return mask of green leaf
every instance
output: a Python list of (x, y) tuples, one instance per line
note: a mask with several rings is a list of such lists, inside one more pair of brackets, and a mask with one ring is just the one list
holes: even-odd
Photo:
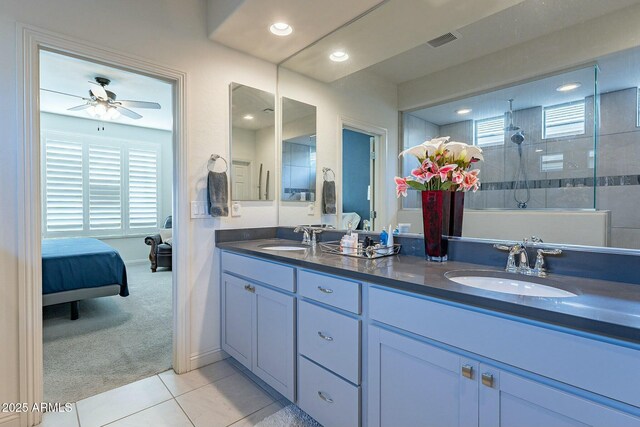
[(441, 188), (443, 190), (449, 190), (452, 185), (452, 183), (451, 181), (447, 181), (447, 182), (442, 183)]
[(426, 188), (424, 184), (420, 184), (419, 182), (411, 180), (407, 180), (407, 184), (411, 187), (416, 190), (422, 191), (426, 190)]

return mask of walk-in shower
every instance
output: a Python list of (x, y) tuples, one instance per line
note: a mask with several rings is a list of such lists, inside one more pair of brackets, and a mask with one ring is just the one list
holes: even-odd
[(527, 168), (526, 157), (522, 145), (525, 141), (525, 135), (524, 131), (514, 124), (513, 117), (513, 103), (514, 99), (509, 99), (508, 124), (505, 129), (506, 132), (514, 132), (510, 138), (511, 142), (517, 145), (518, 153), (518, 163), (514, 179), (513, 196), (518, 208), (523, 209), (527, 208), (529, 202), (531, 197), (530, 184), (527, 175)]

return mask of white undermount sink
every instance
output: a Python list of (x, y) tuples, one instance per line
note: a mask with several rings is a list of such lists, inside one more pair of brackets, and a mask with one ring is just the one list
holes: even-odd
[(286, 245), (264, 245), (266, 246), (261, 246), (261, 249), (275, 251), (302, 251), (306, 250), (309, 246)]
[(514, 274), (504, 273), (462, 271), (453, 271), (445, 273), (445, 277), (450, 280), (459, 284), (490, 291), (524, 296), (558, 298), (574, 297), (578, 295), (571, 292), (541, 283), (544, 279), (523, 276), (516, 278)]

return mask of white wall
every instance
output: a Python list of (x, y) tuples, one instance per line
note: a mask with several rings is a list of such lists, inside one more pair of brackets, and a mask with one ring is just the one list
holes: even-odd
[[(378, 206), (380, 228), (394, 219), (397, 203), (392, 183), (397, 170), (398, 134), (397, 86), (379, 77), (365, 71), (359, 72), (330, 84), (323, 83), (281, 67), (279, 71), (279, 96), (294, 99), (317, 107), (316, 153), (317, 159), (317, 196), (314, 215), (308, 215), (308, 203), (292, 202), (282, 202), (279, 211), (279, 224), (284, 225), (294, 225), (303, 223), (317, 224), (329, 218), (321, 218), (322, 167), (328, 167), (336, 171), (336, 189), (340, 192), (343, 177), (339, 169), (341, 155), (338, 144), (342, 131), (339, 125), (339, 117), (353, 119), (385, 129), (388, 133), (386, 152), (382, 155), (380, 163), (381, 173), (378, 180), (379, 199)], [(281, 155), (281, 147), (279, 147), (279, 158)]]
[[(4, 95), (0, 107), (0, 155), (4, 160), (0, 173), (0, 270), (2, 274), (0, 290), (0, 402), (19, 402), (17, 314), (16, 310), (19, 290), (17, 249), (19, 237), (16, 232), (21, 214), (17, 210), (17, 190), (23, 182), (17, 171), (17, 75), (16, 22), (35, 26), (187, 72), (188, 181), (192, 200), (206, 200), (206, 167), (209, 156), (215, 152), (228, 158), (229, 118), (229, 83), (234, 81), (274, 93), (276, 88), (276, 66), (218, 45), (207, 39), (205, 2), (201, 0), (135, 0), (114, 0), (107, 2), (80, 0), (60, 0), (48, 2), (33, 0), (3, 0), (0, 13), (0, 92)], [(214, 264), (214, 229), (222, 227), (267, 226), (277, 224), (277, 210), (274, 202), (256, 202), (243, 205), (242, 217), (236, 218), (193, 220), (188, 223), (191, 260), (189, 267), (190, 283), (177, 284), (188, 287), (191, 297), (191, 352), (193, 366), (211, 359), (220, 346), (219, 325), (218, 273)]]

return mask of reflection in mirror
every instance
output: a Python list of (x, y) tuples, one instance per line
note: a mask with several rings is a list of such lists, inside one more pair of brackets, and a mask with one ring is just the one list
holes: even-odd
[[(640, 202), (640, 110), (639, 105), (640, 27), (626, 24), (640, 20), (640, 5), (636, 0), (602, 1), (564, 1), (524, 0), (493, 2), (491, 8), (484, 7), (488, 2), (467, 2), (463, 12), (437, 6), (435, 2), (391, 0), (315, 43), (283, 63), (284, 88), (307, 100), (305, 89), (312, 94), (335, 90), (330, 103), (314, 102), (328, 124), (345, 115), (390, 129), (387, 148), (380, 151), (377, 163), (384, 166), (375, 192), (381, 196), (377, 207), (387, 219), (378, 225), (401, 224), (415, 234), (423, 232), (417, 193), (396, 203), (393, 176), (407, 176), (413, 166), (409, 159), (397, 161), (398, 152), (436, 136), (451, 136), (454, 140), (475, 144), (484, 149), (486, 161), (481, 166), (482, 190), (466, 194), (463, 236), (516, 240), (536, 234), (548, 242), (622, 248), (640, 249), (640, 221), (636, 207)], [(318, 147), (319, 166), (329, 165), (342, 154)], [(337, 48), (350, 56), (346, 61), (334, 62), (329, 57)], [(293, 73), (316, 80), (301, 89), (300, 78), (292, 78)], [(340, 180), (344, 171), (339, 161), (334, 163)], [(339, 135), (340, 130), (330, 129), (329, 135)], [(434, 25), (423, 25), (426, 15)], [(318, 130), (323, 133), (325, 120)]]
[(282, 98), (282, 201), (314, 202), (316, 197), (316, 107), (308, 104), (287, 98)]
[(232, 111), (231, 118), (231, 182), (232, 200), (240, 201), (247, 200), (273, 200), (275, 184), (275, 96), (271, 93), (233, 82), (230, 87)]

